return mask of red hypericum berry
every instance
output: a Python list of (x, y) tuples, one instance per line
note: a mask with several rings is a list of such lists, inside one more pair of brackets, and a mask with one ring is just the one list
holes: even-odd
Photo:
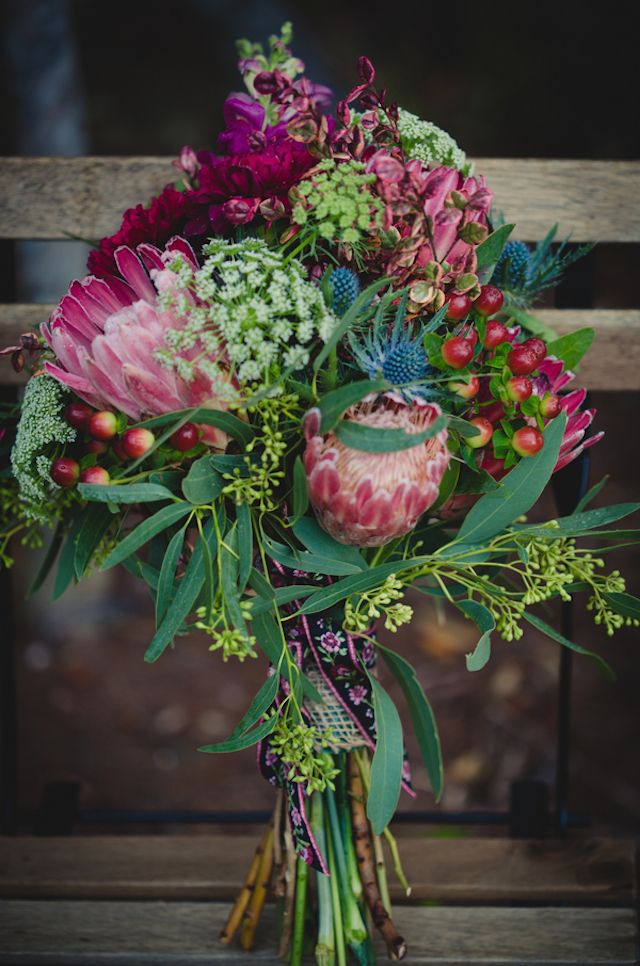
[(545, 341), (539, 338), (535, 337), (526, 340), (523, 345), (536, 356), (538, 362), (540, 362), (547, 356), (547, 345)]
[(487, 320), (484, 337), (482, 341), (483, 346), (488, 349), (492, 349), (503, 343), (508, 341), (509, 337), (509, 333), (507, 327), (497, 319)]
[(442, 347), (442, 355), (445, 362), (453, 369), (462, 369), (466, 367), (473, 356), (473, 346), (468, 340), (460, 336), (455, 336), (445, 341)]
[(538, 367), (539, 361), (536, 355), (523, 344), (514, 347), (509, 353), (507, 357), (507, 365), (514, 375), (527, 375), (533, 372)]
[(122, 436), (120, 442), (122, 448), (129, 458), (136, 459), (142, 457), (150, 450), (155, 441), (155, 436), (150, 430), (140, 427), (126, 430)]
[(111, 439), (116, 435), (117, 427), (117, 420), (115, 414), (110, 411), (100, 411), (92, 414), (89, 419), (87, 428), (91, 436), (95, 439), (106, 441)]
[(448, 384), (450, 389), (459, 396), (465, 399), (471, 399), (475, 397), (479, 391), (480, 387), (480, 379), (475, 375), (471, 375), (467, 382), (457, 381), (452, 381)]
[(95, 454), (100, 455), (104, 454), (108, 449), (106, 442), (96, 439), (92, 439), (87, 442), (85, 447), (87, 452)]
[(92, 466), (83, 470), (80, 475), (80, 482), (95, 485), (107, 485), (110, 481), (110, 477), (108, 471), (102, 467), (98, 466)]
[(494, 479), (499, 480), (506, 472), (503, 459), (496, 458), (490, 449), (485, 449), (480, 456), (479, 464), (481, 468), (491, 475)]
[(464, 338), (475, 348), (478, 341), (478, 334), (476, 328), (473, 326), (466, 326), (459, 332), (460, 336)]
[(77, 461), (68, 457), (63, 457), (54, 461), (50, 468), (50, 475), (53, 481), (60, 486), (66, 488), (74, 486), (78, 481), (80, 474), (80, 467)]
[(447, 306), (446, 318), (453, 321), (459, 321), (465, 318), (468, 314), (472, 305), (472, 300), (468, 295), (462, 294), (450, 295), (445, 299)]
[(65, 408), (64, 413), (64, 418), (67, 423), (74, 428), (80, 430), (85, 430), (87, 426), (88, 421), (94, 410), (85, 403), (78, 401), (70, 402)]
[(544, 438), (542, 433), (535, 427), (526, 426), (517, 430), (514, 434), (511, 440), (511, 444), (516, 453), (523, 457), (529, 457), (534, 455), (540, 451), (544, 444)]
[(470, 424), (475, 427), (480, 431), (478, 434), (464, 438), (466, 442), (471, 448), (479, 448), (485, 446), (491, 439), (494, 430), (492, 424), (484, 417), (475, 417), (470, 420)]
[(200, 441), (201, 432), (195, 424), (187, 422), (174, 433), (171, 436), (169, 441), (174, 448), (182, 452), (185, 452), (193, 448)]
[(525, 376), (512, 376), (507, 383), (507, 393), (510, 399), (515, 402), (522, 402), (526, 400), (532, 395), (533, 385), (530, 379)]
[(116, 439), (112, 444), (111, 449), (113, 453), (119, 461), (124, 462), (128, 460), (129, 458), (123, 447), (120, 439)]
[(545, 418), (554, 418), (561, 413), (562, 407), (559, 397), (551, 393), (547, 393), (542, 399), (540, 403), (540, 413)]
[(504, 302), (504, 297), (500, 289), (492, 285), (486, 285), (481, 287), (480, 294), (473, 304), (474, 309), (484, 315), (488, 315), (499, 312)]

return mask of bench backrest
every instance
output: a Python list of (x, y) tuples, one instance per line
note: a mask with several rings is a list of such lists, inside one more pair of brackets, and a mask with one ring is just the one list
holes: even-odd
[[(0, 238), (15, 240), (48, 239), (67, 243), (70, 237), (98, 239), (117, 230), (123, 209), (148, 200), (176, 175), (170, 159), (149, 157), (31, 158), (0, 158)], [(591, 241), (621, 243), (640, 243), (640, 162), (528, 159), (476, 159), (476, 171), (485, 175), (495, 194), (495, 207), (518, 225), (513, 237), (538, 242), (555, 222), (559, 223), (558, 239), (570, 235), (573, 242)], [(593, 390), (626, 390), (640, 388), (640, 309), (608, 309), (596, 294), (597, 309), (547, 309), (535, 313), (561, 334), (589, 324), (597, 329), (597, 341), (580, 370), (580, 381)], [(12, 344), (21, 332), (46, 319), (52, 307), (43, 305), (0, 304), (0, 345)], [(7, 363), (0, 365), (0, 384), (19, 380)]]

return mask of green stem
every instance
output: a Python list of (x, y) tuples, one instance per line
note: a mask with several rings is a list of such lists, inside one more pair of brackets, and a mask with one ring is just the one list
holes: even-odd
[(308, 875), (308, 866), (303, 859), (297, 858), (297, 866), (294, 931), (293, 935), (290, 959), (291, 966), (301, 966), (302, 962), (305, 925), (305, 921)]
[[(330, 877), (317, 871), (318, 919), (318, 936), (315, 951), (316, 963), (320, 966), (334, 966), (335, 960), (333, 908)], [(311, 826), (319, 849), (328, 865), (326, 838), (325, 833), (323, 799), (320, 792), (316, 792), (311, 799)]]
[(359, 908), (356, 897), (352, 890), (347, 868), (347, 862), (334, 793), (328, 786), (325, 793), (328, 811), (331, 842), (336, 858), (339, 888), (342, 901), (342, 907), (344, 915), (344, 927), (345, 937), (358, 963), (367, 963), (368, 959), (366, 943), (369, 936)]
[(343, 928), (342, 910), (334, 852), (327, 815), (325, 813), (325, 826), (327, 846), (327, 852), (333, 913), (333, 919), (335, 942), (338, 966), (346, 966), (346, 957), (345, 940)]

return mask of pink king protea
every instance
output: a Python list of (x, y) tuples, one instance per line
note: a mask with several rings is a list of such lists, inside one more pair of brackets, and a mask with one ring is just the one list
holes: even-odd
[(206, 405), (226, 408), (217, 398), (212, 382), (198, 370), (192, 380), (181, 379), (174, 369), (160, 364), (156, 354), (158, 349), (166, 349), (165, 336), (168, 329), (180, 328), (181, 320), (173, 311), (162, 309), (158, 302), (158, 294), (173, 285), (176, 276), (166, 266), (179, 254), (197, 270), (198, 265), (192, 249), (184, 239), (174, 237), (163, 252), (151, 244), (138, 245), (136, 252), (124, 245), (115, 251), (115, 259), (121, 278), (110, 276), (100, 279), (93, 276), (72, 283), (69, 290), (42, 329), (42, 335), (56, 356), (56, 362), (44, 362), (45, 371), (66, 385), (85, 401), (99, 409), (112, 408), (123, 412), (136, 421), (146, 415), (157, 415), (197, 405)]
[[(320, 523), (334, 539), (345, 544), (360, 546), (380, 546), (411, 531), (419, 518), (436, 500), (441, 480), (450, 460), (446, 430), (411, 448), (391, 452), (375, 453), (347, 447), (332, 431), (325, 436), (319, 435), (319, 419), (317, 410), (312, 410), (305, 423), (308, 442), (304, 458), (310, 499)], [(379, 398), (369, 397), (345, 413), (345, 419), (372, 427), (402, 429), (411, 434), (423, 432), (440, 414), (440, 408), (433, 403), (415, 402), (408, 404), (394, 394), (386, 394)]]

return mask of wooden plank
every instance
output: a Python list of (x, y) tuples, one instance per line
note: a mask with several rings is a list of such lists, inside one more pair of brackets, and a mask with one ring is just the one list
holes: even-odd
[[(142, 899), (201, 900), (232, 899), (239, 889), (257, 842), (256, 836), (243, 835), (169, 836), (81, 836), (70, 838), (3, 838), (0, 850), (0, 896), (13, 898)], [(419, 838), (401, 838), (399, 844), (405, 870), (412, 887), (411, 903), (429, 900), (464, 903), (483, 902), (569, 902), (575, 904), (632, 904), (634, 900), (634, 861), (632, 844), (623, 841), (591, 839), (532, 841), (486, 838), (451, 840)], [(395, 901), (404, 899), (391, 874), (392, 893)]]
[[(0, 237), (18, 239), (63, 239), (73, 235), (92, 240), (111, 233), (119, 227), (122, 210), (140, 202), (145, 203), (176, 175), (168, 157), (19, 158), (0, 158), (0, 206), (4, 213), (0, 225)], [(571, 234), (573, 241), (627, 242), (640, 241), (640, 208), (632, 202), (640, 193), (640, 163), (628, 161), (597, 161), (534, 159), (476, 159), (476, 171), (485, 175), (495, 194), (495, 207), (517, 224), (518, 237), (528, 240), (541, 239), (553, 223), (559, 222), (561, 235)]]
[[(276, 934), (273, 906), (266, 908), (259, 929), (257, 946), (250, 956), (235, 948), (220, 946), (216, 940), (229, 908), (211, 903), (118, 902), (61, 901), (57, 902), (12, 901), (0, 903), (0, 966), (141, 966), (203, 966), (256, 963), (277, 966), (281, 963), (274, 954)], [(625, 964), (636, 963), (636, 920), (631, 910), (557, 908), (515, 909), (430, 907), (400, 909), (394, 918), (409, 944), (408, 963), (459, 966), (463, 964), (552, 964), (556, 966), (587, 966), (592, 963)]]
[[(560, 310), (548, 309), (535, 312), (543, 321), (561, 334), (586, 326), (593, 326), (597, 332), (596, 343), (586, 357), (580, 371), (579, 382), (594, 390), (634, 390), (640, 388), (640, 309), (618, 310)], [(14, 344), (22, 332), (47, 319), (54, 306), (16, 304), (12, 305), (0, 305), (0, 346)], [(24, 382), (24, 376), (16, 376), (11, 369), (9, 360), (0, 361), (0, 384)], [(624, 345), (624, 352), (619, 351)]]

